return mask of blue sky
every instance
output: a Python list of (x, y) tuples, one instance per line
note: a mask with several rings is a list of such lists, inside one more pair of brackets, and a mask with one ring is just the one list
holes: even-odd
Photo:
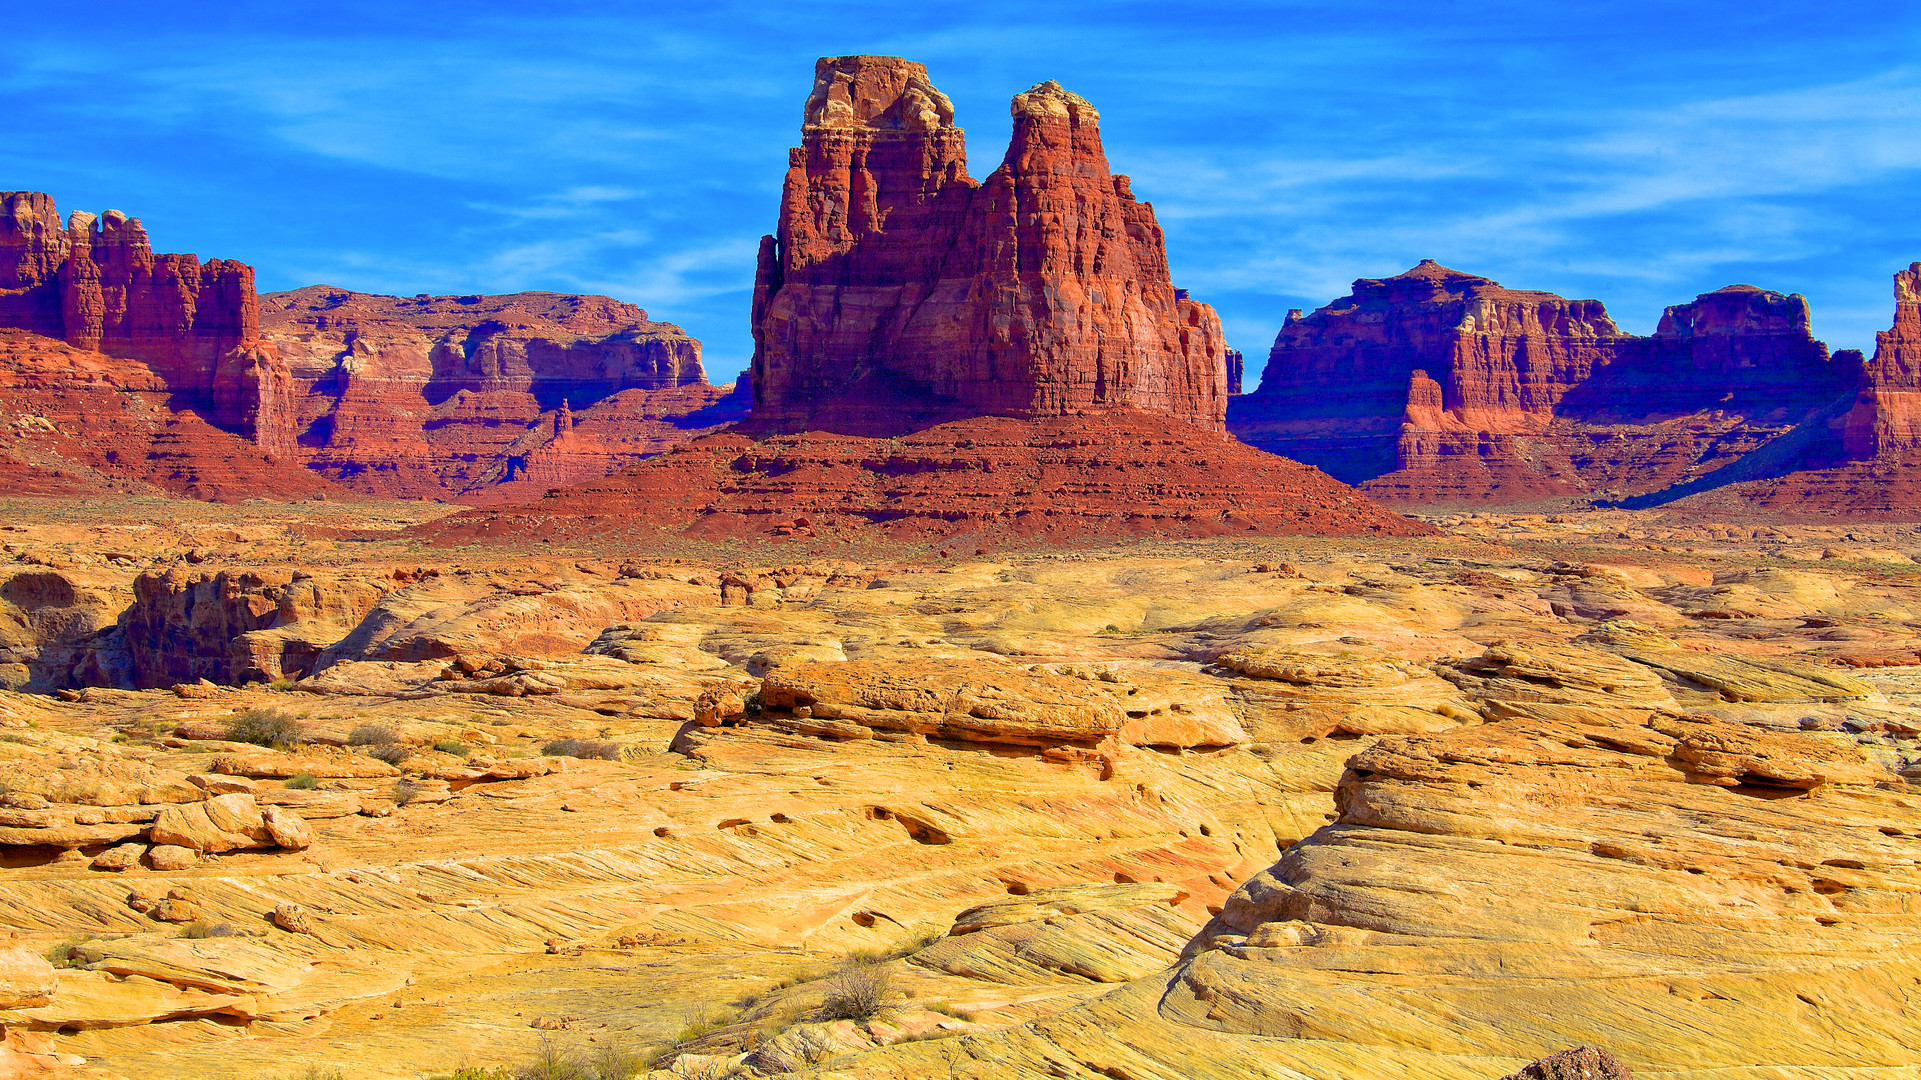
[(1165, 224), (1176, 281), (1221, 310), (1230, 338), (1257, 368), (1289, 307), (1314, 308), (1344, 293), (1352, 278), (1397, 273), (1425, 256), (1517, 286), (1602, 299), (1626, 330), (1650, 333), (1662, 307), (1737, 281), (1809, 296), (1817, 333), (1836, 347), (1869, 348), (1892, 314), (1889, 276), (1921, 255), (1921, 3), (1887, 2), (1479, 3), (1053, 4), (837, 4), (235, 3), (218, 5), (72, 4), (12, 17), (0, 75), (0, 188), (46, 190), (67, 210), (117, 208), (144, 219), (159, 248), (251, 261), (264, 291), (320, 283), (398, 294), (548, 290), (611, 293), (702, 338), (711, 376), (725, 382), (751, 355), (747, 317), (756, 239), (774, 225), (780, 182), (817, 55), (869, 52), (918, 58), (955, 103), (977, 178), (998, 164), (1008, 137), (1007, 99), (1040, 79), (1056, 78), (1100, 107), (1109, 157)]

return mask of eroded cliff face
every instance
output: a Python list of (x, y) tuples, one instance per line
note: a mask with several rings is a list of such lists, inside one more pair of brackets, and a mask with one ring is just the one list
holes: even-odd
[(1916, 262), (1894, 276), (1895, 315), (1891, 330), (1877, 334), (1876, 352), (1866, 367), (1862, 387), (1845, 423), (1843, 438), (1848, 458), (1863, 461), (1897, 457), (1905, 451), (1921, 450), (1921, 262)]
[[(10, 405), (36, 426), (70, 414), (109, 444), (138, 443), (158, 426), (182, 427), (206, 470), (220, 477), (211, 485), (178, 469), (133, 471), (174, 491), (304, 490), (315, 485), (264, 477), (294, 450), (294, 388), (284, 361), (261, 340), (252, 268), (241, 262), (215, 259), (203, 264), (192, 254), (155, 254), (141, 222), (112, 209), (99, 216), (77, 211), (62, 224), (52, 197), (36, 192), (0, 192), (0, 327), (19, 332), (0, 353), (10, 367), (3, 377)], [(266, 468), (231, 464), (232, 458), (250, 456), (178, 415), (184, 412), (245, 440), (258, 450)], [(130, 447), (115, 445), (87, 454), (87, 467), (117, 466)], [(146, 415), (130, 429), (113, 427), (106, 418), (124, 410)], [(109, 396), (128, 393), (161, 395), (143, 403), (115, 402)], [(149, 460), (165, 451), (149, 448), (143, 456)]]
[[(1232, 429), (1254, 445), (1301, 458), (1380, 496), (1415, 501), (1516, 501), (1547, 496), (1643, 493), (1685, 483), (1751, 453), (1844, 399), (1859, 378), (1859, 364), (1849, 356), (1834, 357), (1811, 335), (1805, 298), (1734, 285), (1667, 309), (1655, 335), (1646, 339), (1619, 331), (1600, 302), (1505, 288), (1488, 279), (1453, 271), (1428, 260), (1398, 278), (1357, 280), (1352, 295), (1306, 316), (1292, 313), (1276, 341), (1261, 388), (1235, 402)], [(1833, 437), (1825, 434), (1803, 453), (1827, 453)]]
[(805, 111), (802, 147), (792, 151), (777, 234), (763, 239), (754, 300), (754, 425), (762, 430), (822, 429), (854, 434), (898, 434), (946, 420), (984, 414), (1037, 418), (1105, 408), (1143, 408), (1219, 429), (1225, 407), (1225, 348), (1216, 314), (1171, 285), (1161, 231), (1148, 204), (1135, 201), (1126, 177), (1111, 174), (1100, 140), (1097, 110), (1056, 83), (1047, 81), (1013, 98), (1013, 138), (1001, 167), (979, 183), (967, 175), (963, 132), (923, 66), (893, 57), (822, 58)]
[(700, 344), (673, 324), (650, 320), (643, 309), (604, 297), (538, 293), (400, 298), (316, 286), (261, 298), (266, 341), (287, 358), (301, 405), (296, 421), (302, 455), (313, 469), (355, 490), (394, 496), (483, 500), (517, 494), (536, 496), (548, 486), (591, 480), (745, 414), (727, 388), (708, 385), (700, 358)]

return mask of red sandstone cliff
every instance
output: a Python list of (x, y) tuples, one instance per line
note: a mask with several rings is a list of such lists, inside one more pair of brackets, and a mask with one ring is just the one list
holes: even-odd
[(725, 388), (707, 384), (698, 343), (673, 324), (650, 320), (643, 309), (605, 297), (538, 293), (400, 298), (315, 286), (261, 297), (263, 336), (286, 359), (298, 393), (301, 454), (315, 470), (357, 490), (385, 495), (482, 501), (534, 497), (553, 486), (594, 479), (745, 414)]
[(805, 108), (802, 146), (791, 152), (777, 233), (763, 240), (752, 311), (755, 337), (753, 425), (760, 430), (826, 429), (882, 435), (969, 415), (1051, 416), (1120, 406), (1154, 410), (1218, 429), (1225, 413), (1224, 346), (1215, 312), (1173, 288), (1152, 206), (1135, 201), (1126, 177), (1111, 175), (1092, 106), (1050, 81), (1013, 98), (1013, 138), (1001, 167), (981, 183), (967, 175), (963, 132), (922, 66), (895, 57), (822, 58)]
[(1255, 445), (1308, 460), (1376, 495), (1413, 501), (1510, 502), (1549, 496), (1645, 493), (1692, 480), (1753, 452), (1832, 405), (1852, 387), (1859, 370), (1811, 337), (1805, 299), (1735, 285), (1667, 310), (1655, 335), (1646, 339), (1620, 332), (1599, 302), (1518, 290), (1427, 262), (1396, 278), (1356, 281), (1353, 294), (1305, 317), (1293, 312), (1278, 337), (1259, 391), (1234, 401), (1229, 428)]
[[(6, 434), (19, 475), (8, 484), (23, 490), (84, 490), (125, 480), (154, 483), (171, 491), (223, 498), (257, 494), (302, 495), (328, 486), (287, 464), (294, 447), (293, 382), (275, 351), (260, 342), (252, 268), (238, 262), (153, 252), (142, 223), (111, 209), (99, 217), (76, 211), (63, 226), (52, 198), (40, 192), (0, 192), (0, 327), (8, 332), (0, 356), (0, 391), (18, 419)], [(222, 432), (245, 441), (231, 445)]]
[(1921, 261), (1894, 275), (1895, 316), (1891, 330), (1877, 334), (1876, 352), (1867, 364), (1857, 400), (1845, 420), (1843, 442), (1847, 456), (1854, 460), (1880, 460), (1921, 449)]

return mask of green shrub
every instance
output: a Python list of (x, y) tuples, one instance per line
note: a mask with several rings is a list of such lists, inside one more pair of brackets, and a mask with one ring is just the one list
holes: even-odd
[(301, 726), (293, 719), (271, 710), (254, 709), (240, 713), (227, 722), (225, 736), (228, 741), (246, 743), (279, 750), (285, 750), (303, 741)]
[(433, 744), (433, 749), (438, 752), (461, 757), (467, 757), (472, 753), (467, 744), (458, 740), (451, 739), (437, 742)]
[(286, 692), (292, 689), (296, 682), (291, 678), (285, 676), (272, 680), (269, 684), (269, 688), (278, 692)]
[(283, 786), (288, 789), (295, 790), (312, 790), (318, 786), (319, 780), (314, 774), (302, 772), (287, 778)]

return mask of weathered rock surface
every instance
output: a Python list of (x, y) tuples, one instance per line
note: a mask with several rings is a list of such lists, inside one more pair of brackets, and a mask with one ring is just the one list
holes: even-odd
[(388, 297), (314, 286), (261, 297), (261, 334), (287, 361), (297, 392), (301, 455), (309, 467), (353, 490), (405, 497), (481, 499), (536, 495), (550, 487), (592, 479), (744, 415), (744, 402), (707, 383), (697, 342), (673, 324), (652, 321), (641, 308), (605, 297), (534, 293), (493, 296)]
[(1224, 341), (1214, 311), (1171, 285), (1162, 235), (1150, 205), (1135, 200), (1126, 177), (1110, 175), (1093, 106), (1051, 81), (1014, 97), (1012, 140), (1002, 165), (983, 182), (968, 176), (963, 131), (923, 65), (892, 57), (852, 56), (820, 59), (803, 117), (803, 145), (791, 152), (777, 233), (763, 239), (754, 297), (753, 429), (892, 435), (971, 415), (1049, 417), (1114, 407), (1150, 410), (1219, 430), (1226, 398)]

